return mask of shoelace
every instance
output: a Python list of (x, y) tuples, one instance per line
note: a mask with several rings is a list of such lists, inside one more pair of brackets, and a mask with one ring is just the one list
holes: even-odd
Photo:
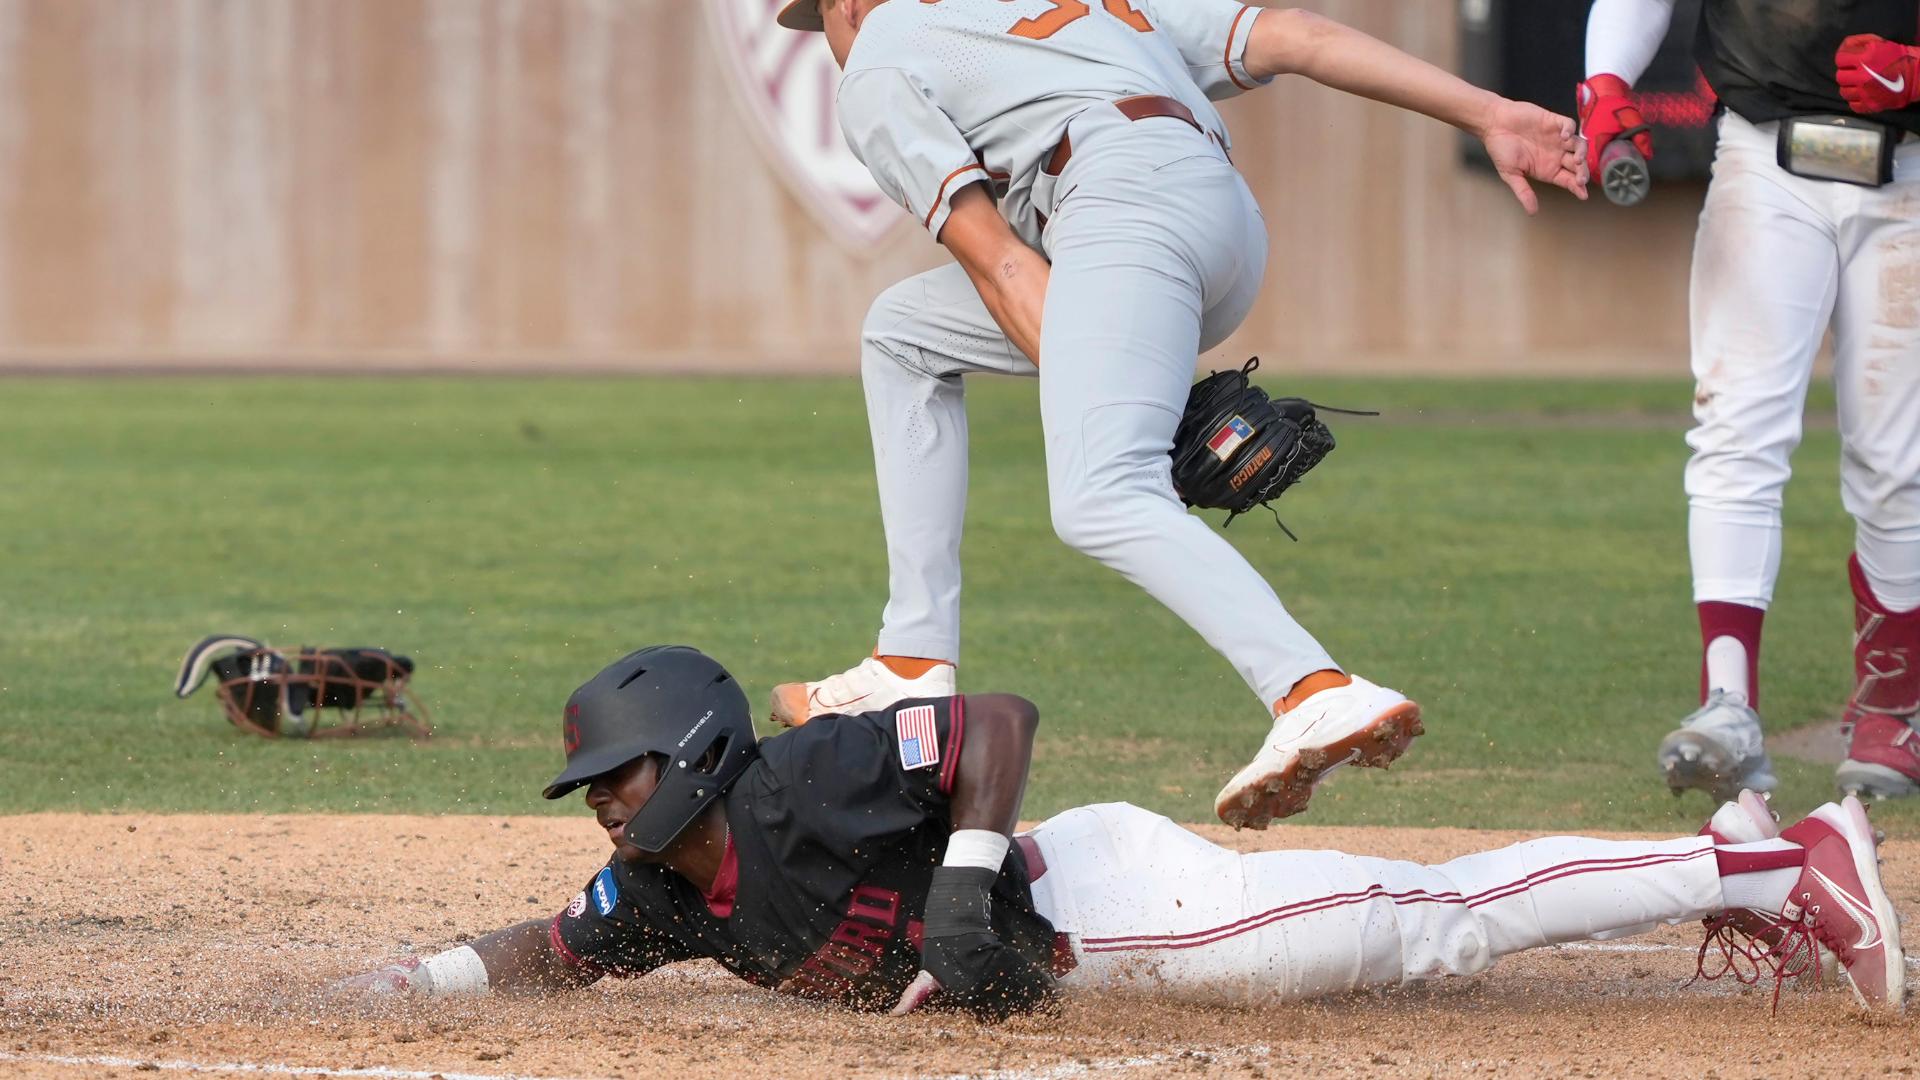
[[(1757, 985), (1769, 969), (1775, 980), (1771, 1010), (1777, 1016), (1779, 996), (1786, 980), (1801, 977), (1811, 970), (1818, 986), (1822, 978), (1813, 926), (1819, 911), (1818, 904), (1803, 909), (1799, 919), (1765, 916), (1783, 931), (1780, 940), (1774, 945), (1737, 926), (1732, 918), (1722, 915), (1705, 920), (1707, 935), (1697, 952), (1695, 976), (1686, 985), (1699, 981), (1711, 982), (1728, 977), (1744, 985)], [(1718, 950), (1719, 967), (1709, 972), (1710, 952)], [(1802, 894), (1802, 901), (1811, 898)]]

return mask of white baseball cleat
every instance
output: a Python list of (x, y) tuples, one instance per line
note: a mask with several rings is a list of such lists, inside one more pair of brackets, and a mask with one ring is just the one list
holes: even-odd
[(1711, 693), (1706, 702), (1663, 740), (1656, 756), (1669, 788), (1676, 796), (1689, 787), (1706, 791), (1717, 801), (1732, 801), (1743, 788), (1765, 793), (1774, 789), (1778, 783), (1764, 745), (1760, 719), (1741, 694), (1717, 690)]
[(1398, 693), (1355, 676), (1349, 685), (1320, 691), (1277, 718), (1265, 744), (1251, 762), (1229, 781), (1216, 798), (1216, 812), (1222, 821), (1237, 828), (1265, 829), (1273, 819), (1288, 817), (1305, 809), (1315, 786), (1327, 773), (1347, 764), (1384, 768), (1400, 756), (1423, 730), (1419, 706)]
[(816, 717), (835, 714), (854, 715), (886, 709), (903, 700), (947, 697), (956, 694), (956, 670), (953, 664), (940, 664), (918, 678), (907, 679), (897, 675), (876, 658), (867, 658), (855, 667), (817, 682), (787, 683), (775, 687), (772, 693), (771, 718), (785, 727), (797, 727)]

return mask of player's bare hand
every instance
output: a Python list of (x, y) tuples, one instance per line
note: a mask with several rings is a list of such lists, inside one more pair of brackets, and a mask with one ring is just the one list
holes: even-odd
[(940, 982), (931, 974), (922, 970), (906, 989), (890, 1012), (891, 1016), (904, 1016), (914, 1012), (942, 990)]
[(1588, 178), (1584, 142), (1578, 137), (1576, 121), (1528, 103), (1503, 100), (1492, 112), (1482, 139), (1496, 170), (1529, 215), (1537, 213), (1540, 203), (1529, 181), (1540, 181), (1559, 187), (1584, 200), (1588, 198)]
[(325, 988), (324, 997), (330, 1001), (343, 1004), (363, 1003), (404, 997), (427, 992), (431, 984), (431, 978), (418, 957), (405, 957), (376, 970), (336, 981)]

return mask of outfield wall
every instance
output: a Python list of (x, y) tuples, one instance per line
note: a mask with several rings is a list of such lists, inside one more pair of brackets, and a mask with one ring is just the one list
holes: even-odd
[[(0, 0), (0, 364), (259, 362), (853, 369), (852, 343), (869, 298), (893, 279), (937, 262), (939, 251), (910, 224), (865, 250), (835, 242), (793, 194), (720, 66), (739, 59), (712, 25), (721, 0)], [(1255, 180), (1275, 243), (1268, 293), (1231, 348), (1324, 368), (1680, 371), (1684, 366), (1686, 268), (1699, 189), (1673, 189), (1633, 214), (1549, 198), (1547, 212), (1529, 222), (1492, 177), (1460, 168), (1448, 129), (1301, 84), (1254, 94), (1229, 106), (1241, 166)], [(1313, 6), (1444, 63), (1455, 46), (1455, 5), (1439, 0), (1322, 0)]]

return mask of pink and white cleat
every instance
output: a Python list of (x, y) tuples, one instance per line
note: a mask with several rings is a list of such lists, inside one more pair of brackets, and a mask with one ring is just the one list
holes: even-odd
[[(1790, 927), (1775, 913), (1735, 907), (1704, 919), (1707, 936), (1699, 951), (1698, 977), (1712, 982), (1730, 974), (1743, 982), (1757, 982), (1759, 967), (1767, 957), (1778, 955)], [(1701, 832), (1722, 846), (1763, 842), (1780, 837), (1780, 824), (1764, 796), (1744, 788), (1735, 799), (1721, 805)], [(1784, 979), (1821, 985), (1839, 977), (1840, 967), (1832, 951), (1817, 943), (1810, 964), (1798, 956), (1790, 969), (1781, 973)], [(1708, 959), (1717, 952), (1717, 965)]]
[(1423, 733), (1419, 706), (1397, 692), (1353, 676), (1349, 685), (1319, 691), (1277, 718), (1268, 739), (1251, 762), (1228, 782), (1216, 798), (1216, 812), (1222, 821), (1236, 828), (1264, 829), (1275, 819), (1288, 817), (1305, 809), (1316, 784), (1330, 772), (1347, 764), (1384, 768), (1403, 754), (1413, 739)]
[(1904, 1009), (1907, 976), (1898, 916), (1880, 878), (1874, 831), (1859, 800), (1849, 795), (1838, 804), (1828, 803), (1781, 833), (1781, 838), (1806, 848), (1806, 865), (1779, 917), (1788, 927), (1788, 938), (1798, 935), (1831, 950), (1837, 957), (1859, 1002), (1871, 1011), (1892, 1014)]
[(854, 715), (886, 709), (903, 700), (950, 697), (956, 693), (956, 668), (951, 664), (939, 664), (918, 678), (906, 679), (896, 674), (878, 659), (870, 657), (851, 669), (816, 682), (780, 684), (772, 692), (771, 719), (785, 727), (799, 727), (814, 718), (825, 715)]

